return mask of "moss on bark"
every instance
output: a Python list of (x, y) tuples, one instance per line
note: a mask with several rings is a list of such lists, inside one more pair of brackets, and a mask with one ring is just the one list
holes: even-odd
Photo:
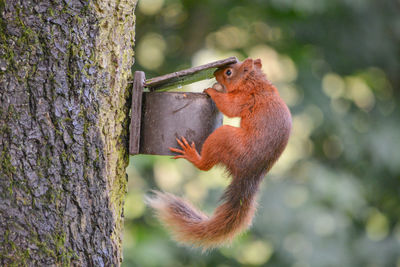
[(100, 107), (100, 118), (99, 123), (102, 130), (102, 139), (105, 144), (106, 152), (109, 157), (106, 168), (108, 180), (108, 185), (110, 189), (110, 208), (113, 213), (116, 227), (113, 229), (112, 238), (119, 251), (121, 251), (121, 239), (123, 224), (123, 203), (127, 185), (126, 169), (129, 159), (129, 155), (127, 149), (129, 130), (129, 126), (128, 113), (130, 105), (127, 101), (130, 95), (128, 88), (128, 82), (131, 78), (131, 67), (133, 64), (134, 31), (129, 31), (135, 24), (134, 10), (135, 6), (131, 0), (122, 0), (118, 2), (118, 7), (111, 5), (109, 1), (96, 1), (94, 6), (99, 20), (99, 35), (101, 37), (96, 44), (96, 60), (104, 70), (102, 80), (108, 82), (98, 83), (98, 90), (109, 90), (105, 96)]
[(77, 0), (63, 1), (44, 0), (37, 3), (19, 0), (0, 1), (0, 204), (0, 265), (10, 266), (87, 265), (103, 266), (119, 265), (122, 258), (121, 248), (122, 210), (126, 184), (125, 168), (128, 162), (128, 106), (129, 92), (127, 82), (131, 74), (130, 70), (133, 62), (134, 18), (135, 1), (94, 0), (86, 2)]

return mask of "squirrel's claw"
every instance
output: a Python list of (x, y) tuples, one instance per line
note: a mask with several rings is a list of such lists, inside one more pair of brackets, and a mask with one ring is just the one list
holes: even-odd
[(183, 155), (178, 155), (173, 157), (170, 159), (174, 159), (185, 158), (185, 156)]
[(176, 139), (176, 140), (180, 146), (181, 148), (185, 149), (185, 146), (182, 141), (177, 138)]
[(191, 146), (189, 145), (187, 140), (182, 136), (181, 138), (186, 148), (187, 148)]
[(169, 147), (169, 148), (172, 152), (184, 154), (184, 151), (176, 148)]

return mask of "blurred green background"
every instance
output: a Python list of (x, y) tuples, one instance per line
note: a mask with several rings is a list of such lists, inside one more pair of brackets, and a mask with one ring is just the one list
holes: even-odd
[[(199, 250), (178, 246), (168, 235), (143, 202), (143, 197), (150, 189), (161, 189), (187, 198), (207, 212), (212, 212), (229, 180), (221, 169), (215, 168), (208, 172), (200, 172), (185, 160), (173, 160), (168, 157), (140, 156), (131, 157), (127, 171), (129, 178), (125, 208), (124, 259), (123, 266), (293, 266), (298, 267), (319, 266), (335, 266), (400, 267), (400, 89), (400, 0), (266, 0), (250, 1), (228, 0), (215, 1), (183, 0), (139, 0), (137, 10), (136, 61), (133, 70), (144, 70), (149, 78), (231, 56), (261, 58), (264, 70), (290, 108), (293, 116), (293, 131), (288, 147), (280, 159), (263, 181), (259, 196), (259, 208), (252, 228), (230, 246), (202, 254)], [(185, 89), (201, 91), (213, 84), (212, 79), (189, 86)], [(226, 123), (237, 124), (237, 120), (226, 120)]]

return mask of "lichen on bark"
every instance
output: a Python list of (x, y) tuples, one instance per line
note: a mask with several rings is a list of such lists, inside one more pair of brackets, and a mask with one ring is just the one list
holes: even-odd
[(128, 131), (128, 106), (129, 93), (127, 81), (131, 76), (130, 68), (133, 63), (134, 17), (135, 1), (114, 0), (90, 1), (49, 1), (0, 0), (0, 266), (92, 265), (99, 266), (119, 265), (121, 260), (122, 205), (126, 187), (125, 169), (128, 161), (127, 143)]
[(129, 122), (126, 115), (129, 109), (129, 103), (126, 103), (130, 93), (127, 89), (128, 87), (128, 80), (131, 79), (131, 67), (133, 64), (133, 59), (134, 31), (128, 30), (133, 28), (135, 23), (134, 10), (135, 6), (131, 0), (121, 0), (112, 4), (110, 1), (95, 1), (95, 8), (99, 22), (99, 37), (96, 43), (96, 60), (103, 69), (101, 80), (107, 82), (98, 84), (100, 90), (105, 89), (109, 89), (100, 107), (100, 118), (99, 122), (102, 129), (102, 137), (105, 144), (106, 153), (110, 156), (106, 168), (109, 186), (111, 191), (110, 209), (114, 214), (116, 228), (113, 233), (114, 242), (119, 246), (119, 251), (121, 251), (121, 236), (123, 224), (123, 198), (126, 192), (126, 168), (129, 160), (127, 148), (127, 139), (122, 141), (119, 136), (127, 137), (129, 133)]

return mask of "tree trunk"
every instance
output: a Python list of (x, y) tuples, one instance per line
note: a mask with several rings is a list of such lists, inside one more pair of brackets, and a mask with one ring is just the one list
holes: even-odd
[(102, 266), (119, 265), (122, 259), (121, 238), (123, 223), (123, 200), (126, 189), (126, 168), (128, 161), (128, 115), (130, 94), (127, 81), (131, 78), (131, 66), (133, 62), (134, 24), (135, 0), (0, 0), (0, 255), (0, 266), (58, 266), (62, 265), (85, 266)]

